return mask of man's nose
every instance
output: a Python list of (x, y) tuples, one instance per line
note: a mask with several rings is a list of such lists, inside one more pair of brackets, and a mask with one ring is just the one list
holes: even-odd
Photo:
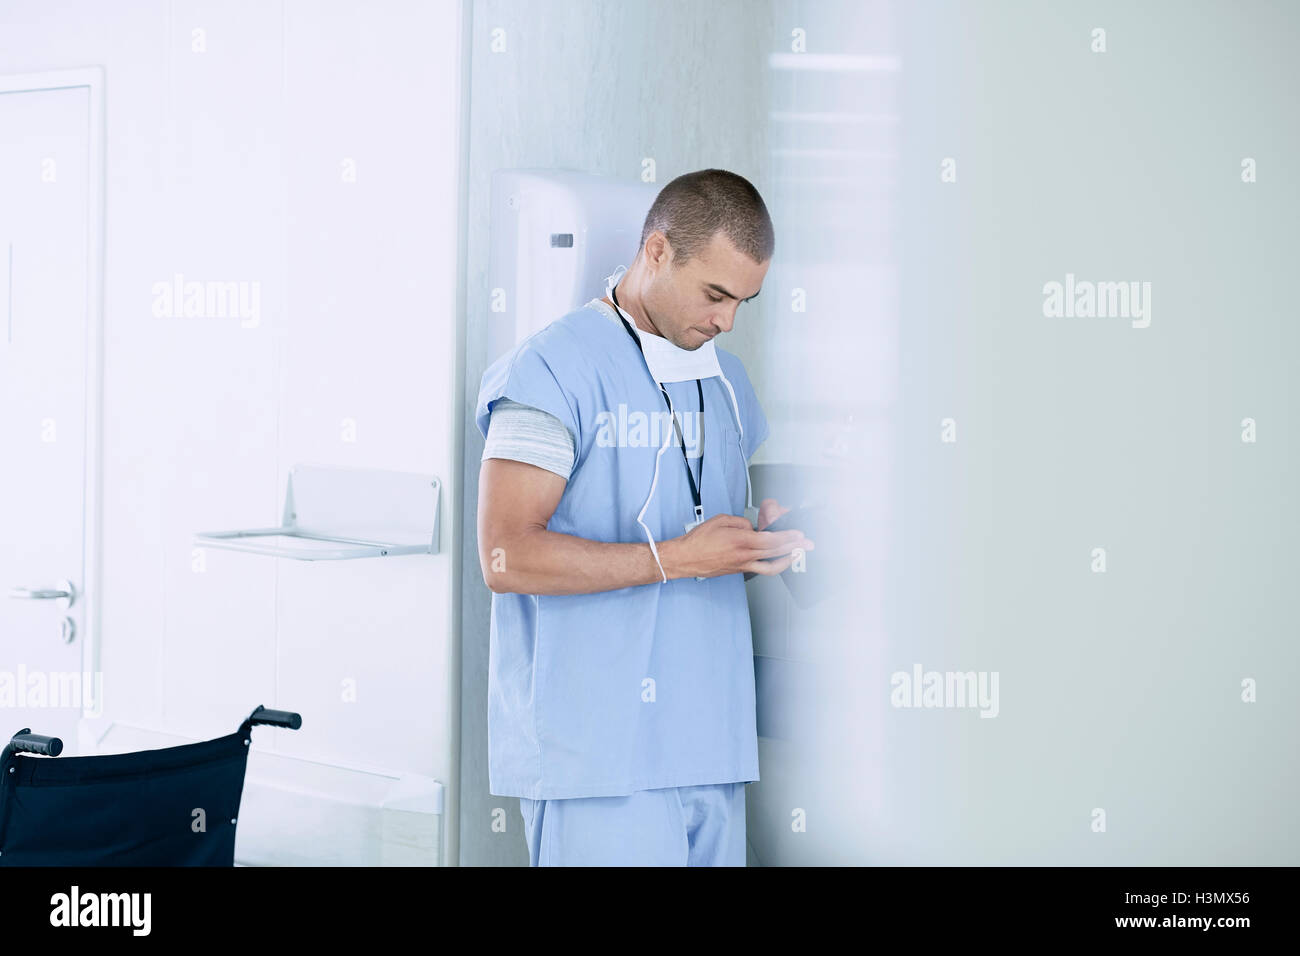
[(712, 318), (712, 323), (721, 333), (730, 332), (734, 325), (736, 311), (734, 308), (727, 312), (722, 313)]

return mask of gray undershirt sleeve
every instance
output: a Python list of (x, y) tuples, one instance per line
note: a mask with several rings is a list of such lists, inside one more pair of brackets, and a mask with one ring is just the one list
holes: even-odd
[(540, 409), (501, 398), (492, 405), (485, 445), (482, 459), (500, 458), (520, 461), (541, 467), (568, 480), (574, 463), (574, 440), (567, 427), (556, 417)]

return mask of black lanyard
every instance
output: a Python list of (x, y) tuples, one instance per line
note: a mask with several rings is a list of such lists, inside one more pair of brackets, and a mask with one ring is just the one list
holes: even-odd
[[(683, 458), (694, 505), (694, 516), (697, 521), (702, 519), (703, 513), (701, 494), (691, 470), (681, 429), (664, 385), (656, 382), (663, 396), (671, 416), (675, 433), (682, 450)], [(644, 359), (644, 348), (639, 338), (623, 316), (613, 289), (610, 289), (610, 295), (625, 329), (636, 344)], [(704, 402), (701, 381), (697, 377), (696, 382), (700, 405), (700, 428), (703, 424)], [(700, 478), (702, 484), (703, 464), (703, 447), (701, 443), (699, 459)], [(648, 361), (646, 365), (649, 372)]]

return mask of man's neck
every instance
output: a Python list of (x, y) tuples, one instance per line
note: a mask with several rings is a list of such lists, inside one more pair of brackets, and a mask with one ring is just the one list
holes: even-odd
[[(636, 326), (642, 331), (662, 337), (659, 332), (648, 319), (645, 312), (640, 303), (639, 298), (630, 294), (625, 274), (624, 280), (620, 280), (615, 289), (615, 294), (620, 294), (619, 307), (634, 319)], [(616, 306), (609, 296), (601, 298), (612, 307)]]

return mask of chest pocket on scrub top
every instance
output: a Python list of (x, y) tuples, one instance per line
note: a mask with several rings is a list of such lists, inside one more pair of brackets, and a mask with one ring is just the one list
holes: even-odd
[(723, 479), (730, 513), (736, 515), (744, 515), (747, 501), (746, 462), (740, 442), (739, 431), (732, 425), (725, 425), (720, 429), (722, 439)]

